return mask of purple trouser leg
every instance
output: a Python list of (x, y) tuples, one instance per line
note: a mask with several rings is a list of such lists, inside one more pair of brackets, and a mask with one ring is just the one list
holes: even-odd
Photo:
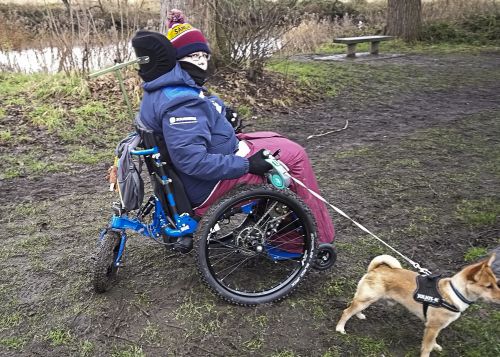
[[(279, 157), (281, 161), (285, 163), (290, 170), (291, 175), (305, 184), (310, 189), (319, 194), (319, 188), (314, 173), (307, 155), (304, 148), (298, 144), (273, 132), (255, 132), (257, 133), (239, 134), (238, 139), (245, 140), (250, 148), (250, 152), (247, 157), (264, 148), (269, 150), (273, 153), (280, 149)], [(311, 210), (316, 220), (318, 232), (318, 239), (319, 243), (329, 243), (333, 242), (335, 234), (334, 227), (327, 208), (324, 203), (320, 201), (302, 187), (292, 182), (289, 188), (293, 191), (304, 201)], [(203, 215), (213, 203), (234, 187), (240, 184), (261, 184), (267, 182), (264, 177), (251, 174), (246, 174), (239, 178), (220, 181), (211, 194), (200, 206), (195, 209), (195, 214), (199, 216)]]

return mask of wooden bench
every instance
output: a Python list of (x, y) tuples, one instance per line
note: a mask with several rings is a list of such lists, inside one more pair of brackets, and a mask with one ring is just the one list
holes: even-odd
[(378, 55), (379, 51), (379, 43), (382, 41), (391, 40), (394, 36), (384, 36), (378, 35), (380, 36), (367, 36), (355, 37), (335, 38), (333, 42), (336, 43), (347, 44), (347, 57), (352, 58), (356, 56), (356, 44), (364, 42), (371, 42), (371, 49), (370, 53), (374, 55)]

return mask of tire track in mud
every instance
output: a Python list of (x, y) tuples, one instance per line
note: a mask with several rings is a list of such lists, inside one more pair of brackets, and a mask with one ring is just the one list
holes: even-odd
[(83, 194), (93, 192), (105, 192), (107, 184), (104, 178), (106, 171), (101, 164), (91, 166), (74, 171), (70, 173), (57, 173), (39, 177), (26, 177), (8, 180), (0, 181), (0, 205), (5, 205), (48, 200), (53, 200), (59, 197)]

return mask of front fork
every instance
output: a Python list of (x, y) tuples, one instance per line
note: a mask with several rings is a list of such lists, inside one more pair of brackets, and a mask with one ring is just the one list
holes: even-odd
[(115, 267), (119, 267), (122, 263), (122, 259), (127, 239), (127, 236), (125, 230), (120, 230), (112, 228), (106, 228), (101, 231), (99, 238), (99, 241), (103, 241), (104, 237), (110, 230), (115, 232), (119, 234), (120, 236), (120, 242), (118, 251), (115, 258), (114, 259), (113, 263)]

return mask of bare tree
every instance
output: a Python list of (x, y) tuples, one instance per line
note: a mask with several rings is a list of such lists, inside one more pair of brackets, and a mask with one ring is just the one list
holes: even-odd
[(63, 3), (65, 7), (69, 14), (70, 8), (70, 4), (69, 0), (62, 0)]
[(254, 81), (262, 75), (264, 64), (273, 52), (281, 47), (283, 34), (296, 25), (300, 19), (296, 14), (297, 0), (282, 0), (278, 1), (258, 0), (211, 0), (211, 37), (217, 67), (227, 66), (246, 70), (248, 78)]
[(184, 12), (185, 20), (202, 31), (209, 42), (213, 57), (213, 62), (216, 67), (229, 67), (246, 70), (249, 78), (255, 81), (262, 73), (264, 64), (271, 54), (282, 45), (281, 40), (283, 34), (293, 27), (297, 25), (300, 19), (296, 14), (298, 0), (279, 0), (273, 1), (261, 0), (162, 0), (160, 32), (167, 33), (167, 15), (171, 9), (176, 8)]
[(387, 25), (386, 34), (399, 37), (406, 41), (411, 42), (418, 40), (420, 36), (421, 28), (421, 0), (388, 0)]

